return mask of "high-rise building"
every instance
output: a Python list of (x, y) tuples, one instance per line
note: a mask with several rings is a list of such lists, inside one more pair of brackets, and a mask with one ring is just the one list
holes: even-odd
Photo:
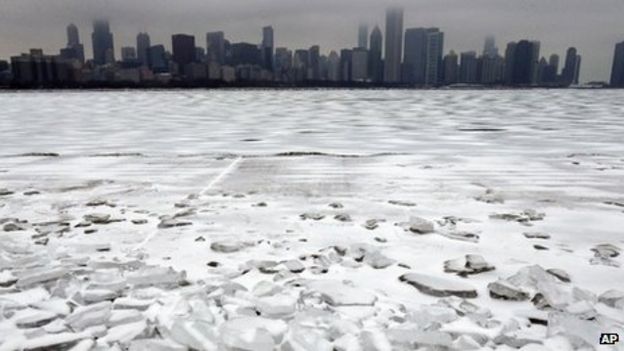
[(147, 53), (147, 63), (149, 68), (155, 73), (164, 73), (169, 71), (167, 57), (165, 49), (163, 45), (156, 45), (148, 48)]
[(459, 82), (461, 83), (474, 84), (478, 82), (478, 65), (477, 54), (473, 50), (468, 52), (463, 52), (460, 56), (461, 58), (459, 74)]
[(137, 35), (136, 40), (137, 53), (137, 57), (139, 61), (143, 66), (148, 64), (147, 52), (151, 44), (150, 36), (146, 33), (142, 32)]
[(389, 83), (398, 83), (401, 79), (401, 63), (403, 39), (403, 8), (389, 8), (386, 13), (386, 32), (385, 53), (384, 76), (384, 82)]
[(287, 82), (291, 80), (291, 73), (293, 56), (292, 51), (282, 47), (283, 48), (277, 48), (275, 52), (275, 66), (274, 70), (276, 81)]
[(427, 31), (427, 57), (425, 67), (425, 84), (431, 86), (438, 85), (441, 81), (443, 74), (442, 67), (442, 58), (444, 47), (444, 33), (440, 32), (438, 28), (429, 28)]
[(179, 72), (183, 72), (186, 65), (187, 65), (195, 61), (196, 52), (195, 47), (195, 37), (191, 35), (183, 34), (176, 34), (172, 36), (172, 61), (178, 65)]
[(320, 48), (318, 45), (314, 45), (308, 50), (309, 60), (308, 75), (308, 79), (315, 81), (321, 80), (320, 69)]
[(517, 43), (515, 42), (511, 42), (507, 44), (505, 53), (504, 74), (504, 80), (505, 84), (510, 85), (513, 83), (513, 73), (515, 61), (515, 54)]
[(340, 58), (338, 54), (334, 51), (331, 51), (328, 57), (328, 70), (327, 77), (329, 81), (335, 82), (340, 81)]
[(126, 62), (135, 61), (137, 60), (137, 56), (136, 49), (133, 47), (122, 47), (121, 50), (122, 61)]
[(92, 42), (93, 50), (93, 60), (96, 65), (101, 65), (113, 63), (115, 60), (113, 35), (110, 31), (109, 21), (104, 20), (96, 20), (93, 24)]
[(522, 40), (515, 44), (513, 61), (511, 69), (511, 80), (510, 84), (524, 86), (532, 85), (537, 83), (538, 64), (540, 45), (540, 43), (535, 41)]
[(206, 63), (206, 52), (204, 48), (202, 47), (195, 47), (195, 62), (200, 63)]
[(613, 87), (624, 87), (624, 41), (616, 44), (612, 66), (610, 81), (610, 85)]
[(483, 54), (483, 56), (492, 57), (498, 56), (498, 47), (496, 46), (495, 37), (493, 36), (487, 36), (485, 40)]
[(492, 56), (484, 55), (480, 57), (480, 83), (485, 84), (500, 84), (504, 82), (504, 72), (505, 62), (503, 58), (499, 55)]
[(443, 82), (447, 85), (454, 84), (458, 82), (458, 56), (455, 52), (451, 50), (450, 53), (445, 56), (443, 60), (444, 73), (444, 77)]
[(352, 61), (353, 51), (348, 49), (342, 49), (340, 55), (340, 80), (344, 82), (352, 82)]
[(364, 24), (361, 24), (358, 29), (358, 48), (363, 48), (368, 49), (368, 26)]
[(262, 66), (263, 61), (262, 60), (261, 50), (255, 44), (240, 42), (242, 43), (236, 43), (231, 45), (231, 56), (230, 61), (231, 65), (235, 66), (240, 65), (253, 65)]
[(368, 50), (362, 47), (358, 47), (353, 49), (352, 53), (351, 72), (351, 80), (357, 82), (364, 82), (368, 80)]
[(262, 28), (263, 36), (261, 48), (262, 48), (262, 53), (263, 67), (268, 70), (273, 71), (273, 61), (274, 39), (274, 32), (273, 27), (267, 26)]
[(567, 50), (564, 68), (563, 68), (561, 76), (561, 83), (565, 86), (567, 86), (578, 83), (578, 76), (579, 74), (581, 57), (577, 53), (576, 48), (572, 47)]
[(61, 50), (61, 57), (68, 60), (76, 60), (80, 62), (80, 63), (84, 63), (85, 59), (84, 54), (84, 46), (80, 43), (79, 32), (77, 26), (71, 23), (67, 28), (67, 43), (66, 48)]
[(224, 37), (224, 32), (220, 31), (216, 32), (210, 32), (206, 34), (207, 46), (207, 58), (209, 62), (215, 62), (221, 65), (226, 64), (226, 41)]
[(295, 51), (293, 60), (294, 76), (295, 81), (303, 81), (308, 79), (309, 59), (309, 51), (304, 49), (300, 49)]
[(78, 29), (76, 25), (72, 23), (72, 24), (68, 25), (67, 30), (67, 47), (71, 47), (80, 44), (79, 33)]
[(412, 84), (425, 84), (425, 73), (427, 57), (427, 29), (423, 28), (410, 28), (405, 31), (403, 70), (403, 81)]
[(554, 67), (555, 75), (557, 75), (558, 74), (560, 58), (559, 55), (555, 54), (552, 54), (549, 58), (549, 65)]
[(381, 31), (377, 25), (372, 32), (370, 38), (369, 63), (369, 76), (372, 81), (376, 83), (379, 83), (383, 81), (383, 72), (384, 74), (382, 55), (383, 41), (383, 37)]

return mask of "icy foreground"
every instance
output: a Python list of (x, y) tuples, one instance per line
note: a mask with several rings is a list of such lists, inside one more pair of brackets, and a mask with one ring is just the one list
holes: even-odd
[[(604, 100), (594, 106), (610, 124), (586, 129), (587, 140), (578, 137), (575, 101), (597, 97), (576, 96), (565, 101), (562, 122), (510, 122), (505, 133), (475, 118), (442, 136), (444, 148), (413, 146), (435, 136), (416, 128), (393, 139), (392, 126), (380, 127), (380, 120), (369, 117), (374, 128), (351, 121), (355, 140), (341, 139), (328, 126), (326, 136), (317, 138), (318, 145), (293, 146), (268, 125), (216, 135), (220, 143), (232, 142), (232, 149), (203, 147), (190, 154), (113, 145), (111, 130), (81, 143), (63, 142), (65, 133), (71, 141), (95, 125), (57, 130), (55, 137), (18, 142), (20, 133), (37, 135), (38, 125), (19, 125), (16, 117), (1, 120), (10, 133), (0, 163), (0, 350), (386, 350), (422, 350), (519, 349), (531, 350), (618, 349), (599, 345), (600, 333), (624, 333), (624, 146), (617, 136), (623, 125), (608, 118), (624, 108)], [(368, 93), (336, 99), (335, 106), (316, 109), (318, 115), (352, 109), (352, 101), (389, 93)], [(511, 113), (539, 114), (536, 108), (515, 105), (503, 95), (498, 107)], [(8, 104), (13, 112), (30, 109), (25, 95)], [(541, 134), (531, 127), (550, 123), (563, 130)], [(553, 138), (559, 138), (559, 148), (541, 149)], [(146, 145), (125, 135), (117, 141)], [(343, 144), (329, 147), (323, 140), (343, 140)], [(58, 102), (42, 99), (42, 111)], [(316, 139), (303, 132), (304, 145)], [(192, 143), (181, 137), (180, 144), (191, 149)], [(177, 145), (174, 139), (162, 139), (161, 144)], [(451, 124), (463, 120), (455, 116), (443, 123)], [(435, 103), (448, 98), (442, 95), (431, 97)], [(383, 152), (372, 152), (378, 139)], [(184, 135), (186, 127), (170, 126)], [(362, 130), (372, 143), (362, 142)], [(303, 149), (325, 153), (290, 152)], [(420, 108), (415, 102), (405, 109)]]

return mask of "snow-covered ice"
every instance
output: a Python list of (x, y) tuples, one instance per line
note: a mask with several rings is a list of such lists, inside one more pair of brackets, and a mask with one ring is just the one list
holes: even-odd
[(300, 90), (186, 91), (0, 93), (0, 350), (47, 349), (106, 350), (309, 350), (516, 349), (562, 350), (600, 347), (596, 334), (624, 332), (624, 92), (617, 91), (548, 90), (500, 91)]

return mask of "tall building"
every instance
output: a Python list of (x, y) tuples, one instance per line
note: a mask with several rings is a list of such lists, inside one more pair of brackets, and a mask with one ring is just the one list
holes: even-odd
[(309, 60), (308, 75), (308, 79), (315, 81), (321, 80), (321, 76), (320, 72), (321, 68), (320, 63), (320, 48), (318, 45), (314, 45), (308, 50)]
[(610, 85), (613, 87), (624, 87), (624, 41), (616, 44), (612, 66), (610, 81)]
[(329, 81), (336, 82), (340, 81), (340, 58), (338, 54), (334, 51), (331, 51), (328, 57), (328, 69), (327, 78)]
[(358, 48), (363, 48), (368, 49), (368, 26), (363, 24), (359, 26), (358, 31)]
[(362, 47), (358, 47), (353, 49), (352, 53), (351, 72), (351, 77), (352, 81), (359, 82), (364, 82), (368, 80), (368, 50)]
[(578, 76), (579, 74), (581, 57), (577, 53), (576, 48), (572, 47), (567, 50), (564, 68), (563, 68), (561, 76), (561, 83), (565, 86), (567, 86), (578, 83)]
[(483, 56), (492, 57), (498, 56), (498, 47), (496, 46), (495, 37), (493, 36), (487, 36), (485, 40), (483, 54)]
[(126, 62), (135, 61), (137, 60), (137, 53), (135, 48), (133, 47), (122, 47), (121, 50), (122, 61)]
[(443, 60), (444, 73), (443, 82), (447, 85), (454, 84), (458, 82), (458, 56), (455, 52), (451, 50), (450, 53), (445, 56)]
[(274, 39), (274, 32), (273, 27), (267, 26), (262, 28), (263, 36), (261, 48), (262, 48), (262, 53), (263, 67), (268, 70), (273, 71), (273, 61)]
[(71, 23), (67, 28), (67, 43), (66, 48), (61, 50), (61, 57), (65, 59), (72, 60), (76, 60), (80, 62), (80, 63), (84, 63), (85, 59), (84, 54), (84, 46), (80, 43), (79, 32), (77, 26)]
[(303, 81), (308, 79), (309, 59), (309, 51), (304, 49), (300, 49), (295, 51), (293, 60), (294, 76), (295, 81)]
[(504, 82), (504, 72), (505, 62), (503, 58), (499, 55), (492, 56), (484, 55), (480, 57), (480, 83), (485, 84), (500, 84)]
[(459, 74), (459, 82), (462, 83), (473, 84), (478, 83), (478, 64), (477, 55), (475, 51), (470, 51), (461, 53), (461, 58)]
[(515, 42), (511, 42), (507, 44), (505, 53), (504, 74), (504, 80), (505, 84), (509, 85), (513, 84), (513, 73), (515, 61), (515, 54), (517, 43)]
[(178, 65), (179, 72), (183, 72), (186, 65), (187, 65), (195, 61), (196, 52), (195, 47), (195, 37), (191, 35), (181, 34), (176, 34), (172, 36), (172, 61)]
[(539, 42), (526, 40), (522, 40), (515, 44), (512, 67), (511, 68), (511, 78), (510, 85), (529, 86), (537, 83), (538, 63), (540, 47)]
[(552, 54), (549, 58), (549, 65), (553, 67), (554, 67), (555, 75), (557, 75), (558, 74), (560, 58), (559, 55), (555, 54)]
[(226, 64), (226, 41), (224, 37), (224, 32), (220, 31), (216, 32), (210, 32), (206, 34), (207, 48), (207, 58), (209, 62), (215, 62), (221, 65)]
[(403, 67), (403, 81), (412, 84), (425, 84), (425, 73), (427, 57), (427, 29), (423, 28), (408, 28), (405, 32)]
[(96, 65), (103, 65), (115, 62), (113, 34), (110, 31), (109, 21), (103, 20), (96, 20), (93, 24), (92, 42), (93, 50), (93, 60)]
[(253, 65), (262, 66), (263, 61), (262, 60), (261, 50), (255, 44), (240, 42), (242, 43), (236, 43), (231, 45), (231, 55), (230, 62), (233, 66), (242, 65)]
[(80, 44), (79, 34), (78, 29), (76, 25), (72, 23), (72, 24), (68, 25), (67, 30), (67, 47), (72, 47), (72, 46)]
[(344, 82), (352, 82), (352, 61), (353, 51), (348, 49), (342, 49), (340, 55), (340, 80)]
[(165, 49), (163, 45), (156, 45), (148, 48), (147, 53), (147, 64), (150, 69), (155, 73), (164, 73), (169, 71), (167, 57)]
[(369, 62), (368, 66), (369, 70), (369, 75), (370, 79), (374, 82), (379, 83), (383, 81), (384, 66), (382, 58), (383, 38), (381, 31), (377, 25), (372, 32), (370, 38)]
[(151, 44), (150, 36), (146, 33), (142, 32), (137, 35), (136, 40), (137, 57), (139, 61), (143, 66), (148, 64), (147, 52)]
[(425, 67), (425, 84), (431, 86), (440, 84), (443, 74), (441, 66), (442, 64), (442, 58), (444, 47), (444, 33), (440, 32), (438, 28), (429, 28), (427, 31), (427, 55)]
[(293, 56), (292, 51), (283, 47), (279, 47), (281, 48), (276, 48), (275, 55), (275, 62), (274, 66), (275, 78), (278, 81), (283, 82), (287, 82), (291, 80), (291, 73)]
[(386, 13), (386, 31), (384, 77), (384, 82), (389, 83), (398, 83), (401, 79), (401, 63), (403, 39), (403, 8), (389, 8)]

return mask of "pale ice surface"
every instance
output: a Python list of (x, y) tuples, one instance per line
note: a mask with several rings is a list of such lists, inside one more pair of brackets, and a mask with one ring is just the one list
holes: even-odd
[[(0, 93), (0, 350), (63, 344), (105, 349), (113, 347), (179, 349), (380, 350), (435, 346), (460, 350), (471, 347), (498, 348), (540, 344), (548, 350), (600, 346), (590, 342), (597, 332), (624, 332), (624, 272), (621, 251), (624, 247), (624, 91), (597, 90), (421, 91), (383, 90), (183, 90), (175, 91), (30, 92)], [(409, 273), (476, 289), (477, 297), (464, 299), (440, 289), (416, 288), (398, 278)], [(445, 261), (478, 254), (494, 269), (463, 276), (444, 271)], [(497, 291), (522, 302), (491, 297), (487, 286), (502, 279), (507, 290)], [(424, 234), (409, 229), (414, 217), (432, 223), (435, 232)], [(24, 329), (14, 313), (26, 309), (35, 316)], [(545, 270), (560, 269), (572, 280), (564, 283)], [(70, 306), (74, 317), (58, 314)], [(118, 314), (127, 308), (140, 313)]]

